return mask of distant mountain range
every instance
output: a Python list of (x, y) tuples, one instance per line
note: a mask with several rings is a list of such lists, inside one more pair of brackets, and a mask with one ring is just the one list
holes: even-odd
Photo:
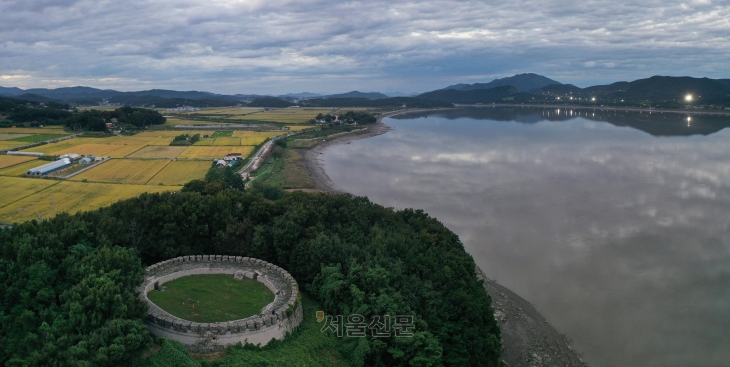
[[(550, 78), (532, 73), (525, 73), (484, 83), (466, 84), (457, 84), (415, 96), (397, 92), (388, 95), (377, 92), (364, 92), (354, 91), (346, 93), (325, 95), (307, 92), (286, 94), (277, 96), (250, 94), (224, 95), (201, 91), (180, 91), (157, 89), (129, 92), (79, 86), (53, 89), (38, 88), (26, 89), (0, 87), (0, 95), (36, 102), (56, 102), (94, 105), (104, 102), (123, 105), (169, 107), (187, 105), (197, 107), (217, 107), (251, 103), (256, 99), (256, 105), (269, 104), (273, 107), (291, 105), (295, 103), (338, 106), (343, 104), (369, 106), (397, 104), (402, 102), (407, 105), (430, 105), (416, 100), (436, 101), (441, 105), (450, 103), (463, 104), (496, 103), (588, 103), (607, 105), (625, 105), (679, 108), (689, 103), (697, 105), (717, 105), (730, 107), (730, 79), (720, 79), (656, 76), (649, 78), (581, 88), (571, 84), (563, 84)], [(684, 101), (687, 95), (692, 95), (692, 101)], [(383, 103), (373, 103), (368, 101), (389, 100)], [(408, 98), (403, 101), (396, 98)]]
[(436, 101), (460, 104), (471, 104), (504, 102), (536, 104), (557, 103), (645, 106), (668, 108), (676, 108), (688, 105), (710, 105), (730, 107), (730, 79), (719, 79), (658, 76), (627, 82), (623, 81), (610, 84), (580, 88), (574, 85), (561, 83), (536, 74), (520, 74), (509, 78), (497, 79), (489, 83), (465, 84), (457, 84), (441, 89), (421, 94), (416, 97)]
[(464, 91), (473, 90), (488, 89), (503, 86), (511, 86), (515, 88), (517, 92), (525, 92), (537, 89), (554, 84), (561, 84), (561, 83), (546, 77), (532, 73), (514, 75), (516, 76), (497, 79), (487, 83), (463, 84), (457, 84), (449, 86), (443, 89), (450, 89)]
[(352, 91), (352, 92), (322, 96), (320, 98), (330, 99), (335, 98), (362, 98), (374, 100), (377, 99), (381, 99), (390, 98), (386, 95), (381, 93), (375, 92), (366, 93), (357, 91)]

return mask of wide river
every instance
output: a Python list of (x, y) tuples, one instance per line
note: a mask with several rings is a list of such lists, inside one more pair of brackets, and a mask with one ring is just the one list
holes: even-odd
[(383, 121), (395, 129), (376, 137), (332, 148), (325, 153), (325, 170), (337, 187), (389, 207), (423, 209), (458, 234), (469, 252), (486, 274), (532, 303), (560, 333), (564, 333), (590, 366), (730, 366), (730, 128), (730, 117), (689, 116), (670, 113), (635, 113), (523, 108), (481, 108), (403, 115)]

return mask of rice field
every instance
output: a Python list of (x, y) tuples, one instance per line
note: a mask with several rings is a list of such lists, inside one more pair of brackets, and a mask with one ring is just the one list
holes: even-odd
[(160, 138), (162, 137), (167, 138), (169, 137), (168, 143), (175, 137), (180, 135), (187, 134), (191, 135), (198, 134), (202, 136), (206, 134), (211, 136), (215, 132), (211, 130), (181, 130), (177, 131), (171, 130), (166, 130), (164, 131), (158, 131), (142, 132), (133, 136), (136, 137), (151, 137)]
[(185, 159), (210, 160), (216, 158), (222, 158), (226, 155), (232, 153), (241, 153), (244, 158), (249, 155), (254, 148), (250, 146), (191, 146), (179, 155), (178, 158)]
[(244, 131), (238, 130), (233, 132), (232, 136), (235, 137), (259, 136), (261, 136), (266, 138), (271, 137), (278, 136), (283, 134), (283, 132), (273, 131)]
[(33, 128), (18, 127), (16, 128), (0, 128), (0, 134), (6, 133), (13, 134), (54, 134), (69, 135), (60, 127), (55, 127)]
[(201, 138), (200, 140), (193, 144), (193, 145), (200, 146), (207, 146), (214, 145), (216, 138)]
[(101, 139), (97, 139), (99, 144), (125, 145), (136, 145), (143, 146), (148, 144), (153, 141), (159, 138), (157, 137), (144, 137), (136, 135), (130, 136), (117, 136)]
[(215, 131), (212, 136), (213, 137), (231, 137), (233, 133), (233, 131)]
[(143, 158), (166, 159), (170, 159), (178, 157), (182, 152), (189, 148), (188, 147), (182, 146), (154, 146), (150, 145), (144, 147), (132, 154), (127, 157), (132, 158)]
[(71, 178), (72, 181), (81, 181), (86, 180), (90, 182), (101, 182), (131, 184), (145, 184), (167, 166), (171, 162), (167, 160), (135, 160), (113, 159), (81, 173)]
[(211, 166), (211, 162), (206, 160), (207, 161), (172, 161), (150, 180), (148, 182), (149, 185), (182, 185), (190, 181), (203, 178)]
[(35, 157), (17, 156), (0, 155), (0, 169), (1, 169), (37, 159)]
[(0, 133), (0, 141), (7, 140), (15, 139), (29, 136), (33, 135), (31, 134), (18, 134), (4, 133)]
[[(12, 166), (0, 170), (0, 175), (5, 176), (14, 176), (16, 177), (21, 176), (26, 173), (29, 169), (37, 167), (52, 162), (36, 160), (31, 161), (22, 163)], [(4, 188), (3, 193), (4, 195)]]
[(0, 141), (0, 149), (7, 149), (16, 147), (28, 144), (26, 143), (25, 143), (14, 141)]
[(308, 125), (287, 125), (286, 127), (291, 131), (299, 131), (315, 127), (316, 126)]
[(314, 118), (320, 113), (326, 114), (332, 111), (328, 108), (283, 108), (281, 109), (273, 109), (268, 111), (264, 111), (238, 116), (229, 117), (230, 120), (254, 120), (270, 122), (295, 123), (305, 123)]
[(0, 209), (8, 205), (49, 187), (59, 183), (59, 181), (12, 177), (6, 177), (0, 176), (0, 185), (3, 189), (3, 195), (0, 195)]
[(14, 138), (13, 140), (24, 143), (35, 143), (55, 139), (63, 137), (69, 134), (43, 134), (29, 135)]
[(82, 144), (57, 151), (53, 151), (52, 154), (55, 155), (71, 154), (72, 153), (81, 155), (104, 156), (108, 156), (110, 152), (123, 147), (118, 145), (98, 144)]
[(73, 147), (84, 144), (93, 144), (98, 142), (98, 140), (93, 138), (80, 138), (76, 138), (70, 139), (55, 143), (47, 144), (29, 148), (21, 150), (23, 151), (42, 152), (46, 154), (51, 154), (57, 151), (64, 150), (68, 148)]
[[(217, 108), (204, 108), (199, 111), (183, 112), (174, 112), (175, 114), (194, 115), (192, 114), (207, 115), (240, 115), (257, 112), (263, 110), (263, 108), (222, 107)], [(161, 113), (164, 113), (166, 109), (162, 109)]]
[[(5, 186), (12, 186), (11, 190), (15, 190), (17, 196), (32, 192), (37, 192), (13, 202), (5, 203), (0, 200), (0, 222), (20, 222), (32, 219), (48, 218), (65, 211), (73, 214), (79, 211), (86, 211), (109, 205), (117, 201), (137, 196), (145, 192), (159, 192), (180, 190), (180, 186), (121, 185), (115, 184), (91, 183), (47, 180), (27, 178), (10, 178), (0, 177), (0, 182)], [(28, 188), (33, 185), (44, 185), (48, 185), (45, 189), (41, 188), (32, 189)], [(20, 181), (5, 181), (7, 180), (22, 180)], [(24, 188), (16, 188), (24, 185)]]
[(145, 146), (143, 145), (111, 145), (118, 147), (118, 148), (107, 153), (104, 155), (113, 158), (124, 158), (141, 149)]
[(217, 137), (212, 145), (217, 146), (237, 146), (241, 145), (241, 138), (237, 137)]

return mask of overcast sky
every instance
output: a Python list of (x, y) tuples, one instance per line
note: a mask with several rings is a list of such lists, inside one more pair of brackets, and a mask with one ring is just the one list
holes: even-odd
[(584, 86), (662, 75), (683, 75), (730, 79), (730, 0), (679, 1), (663, 0), (570, 1), (566, 0), (430, 1), (370, 0), (366, 1), (294, 0), (0, 0), (0, 87), (57, 87), (81, 85), (122, 90), (161, 88), (184, 90), (204, 90), (219, 93), (260, 93), (374, 91), (422, 92), (461, 82), (472, 83), (533, 71), (562, 82)]

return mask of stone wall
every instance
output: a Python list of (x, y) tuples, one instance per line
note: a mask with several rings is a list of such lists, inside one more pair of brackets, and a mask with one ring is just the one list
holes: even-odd
[[(179, 257), (154, 264), (146, 269), (146, 278), (140, 289), (140, 297), (150, 305), (146, 322), (152, 334), (181, 342), (186, 345), (191, 352), (200, 353), (207, 353), (216, 351), (240, 342), (265, 345), (272, 339), (283, 339), (285, 335), (299, 325), (303, 319), (303, 312), (296, 282), (288, 272), (278, 266), (258, 259), (223, 255), (193, 255)], [(186, 276), (201, 274), (229, 274), (239, 277), (254, 278), (263, 284), (275, 294), (275, 300), (261, 309), (261, 313), (244, 319), (213, 323), (196, 323), (176, 317), (161, 309), (148, 299), (147, 293), (169, 281)]]

